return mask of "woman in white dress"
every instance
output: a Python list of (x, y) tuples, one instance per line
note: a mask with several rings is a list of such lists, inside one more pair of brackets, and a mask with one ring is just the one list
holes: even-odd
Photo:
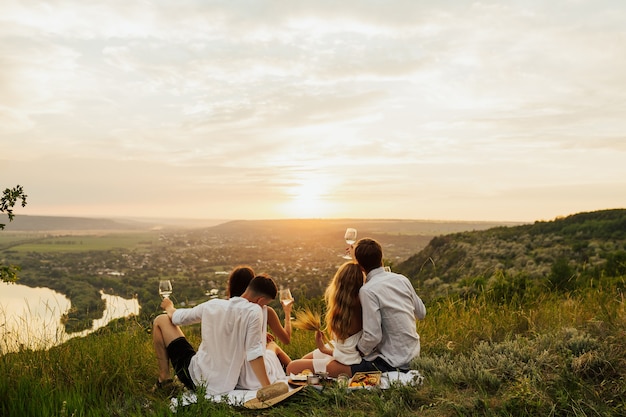
[(287, 367), (287, 374), (298, 374), (307, 369), (316, 373), (327, 372), (329, 376), (335, 377), (343, 373), (351, 375), (350, 365), (360, 363), (362, 359), (356, 347), (362, 332), (362, 312), (359, 297), (359, 291), (364, 282), (365, 276), (360, 266), (353, 262), (347, 262), (339, 267), (325, 293), (326, 309), (326, 326), (330, 333), (332, 339), (329, 344), (324, 344), (322, 332), (316, 332), (316, 341), (318, 348), (301, 359), (291, 361)]

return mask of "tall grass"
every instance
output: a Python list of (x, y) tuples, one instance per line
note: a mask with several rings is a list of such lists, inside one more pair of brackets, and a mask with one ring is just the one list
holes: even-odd
[[(246, 416), (255, 415), (278, 416), (463, 416), (467, 415), (498, 416), (516, 415), (589, 416), (626, 415), (626, 348), (626, 315), (623, 296), (614, 287), (589, 289), (572, 294), (544, 293), (539, 297), (519, 303), (502, 304), (480, 294), (466, 299), (449, 297), (427, 303), (428, 316), (417, 325), (422, 341), (422, 356), (411, 365), (426, 377), (423, 386), (395, 386), (388, 390), (346, 393), (334, 387), (321, 391), (307, 389), (283, 403), (269, 409), (253, 411), (204, 400), (178, 410), (177, 416)], [(172, 416), (167, 396), (149, 392), (157, 373), (151, 338), (149, 320), (123, 319), (93, 334), (46, 350), (9, 353), (0, 357), (0, 416)], [(291, 344), (282, 347), (295, 359), (314, 348), (314, 333), (294, 329)], [(199, 341), (198, 328), (194, 326), (184, 329), (195, 346)]]
[(626, 350), (623, 343), (626, 335), (626, 316), (623, 294), (614, 288), (600, 289), (588, 289), (575, 294), (544, 293), (536, 299), (515, 307), (492, 302), (484, 294), (468, 299), (442, 299), (430, 307), (427, 320), (418, 325), (423, 342), (422, 356), (412, 365), (425, 374), (427, 381), (424, 390), (431, 397), (439, 398), (434, 416), (443, 412), (458, 415), (626, 415), (626, 383)]
[(145, 399), (134, 394), (148, 391), (147, 377), (154, 373), (152, 363), (146, 360), (151, 354), (144, 329), (132, 321), (121, 321), (88, 337), (70, 340), (62, 345), (46, 350), (26, 350), (5, 355), (0, 360), (2, 377), (0, 388), (3, 400), (0, 410), (1, 415), (27, 416), (68, 415), (124, 415), (115, 410), (133, 411), (141, 410)]

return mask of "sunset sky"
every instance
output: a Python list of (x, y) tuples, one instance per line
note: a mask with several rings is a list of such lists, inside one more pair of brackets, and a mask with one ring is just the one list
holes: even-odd
[(575, 0), (463, 1), (459, 0), (169, 1), (3, 0), (0, 15), (0, 189), (22, 184), (28, 196), (28, 206), (15, 214), (118, 217), (165, 217), (219, 219), (320, 218), (383, 218), (522, 221), (546, 220), (583, 211), (626, 207), (626, 3), (622, 0)]

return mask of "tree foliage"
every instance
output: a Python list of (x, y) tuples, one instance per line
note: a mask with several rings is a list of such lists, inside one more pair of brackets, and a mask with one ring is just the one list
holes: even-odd
[[(18, 185), (12, 188), (6, 188), (3, 192), (2, 196), (0, 199), (0, 213), (6, 213), (8, 217), (9, 222), (14, 219), (13, 207), (20, 201), (23, 208), (27, 203), (26, 200), (27, 196), (24, 192), (23, 187)], [(5, 265), (0, 261), (0, 281), (13, 282), (17, 280), (17, 273), (20, 269), (19, 266), (13, 265)], [(0, 230), (4, 229), (6, 224), (0, 222)]]

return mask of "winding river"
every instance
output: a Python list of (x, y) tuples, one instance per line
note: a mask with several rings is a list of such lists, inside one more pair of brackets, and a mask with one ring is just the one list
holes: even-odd
[(140, 307), (137, 299), (125, 299), (121, 297), (101, 293), (106, 306), (102, 317), (93, 321), (93, 327), (84, 331), (68, 334), (61, 322), (62, 316), (70, 310), (71, 304), (70, 300), (62, 294), (47, 288), (33, 288), (18, 284), (10, 284), (0, 281), (0, 354), (17, 351), (24, 348), (33, 349), (47, 349), (53, 346), (61, 344), (72, 338), (84, 336), (106, 325), (112, 320), (138, 314)]

